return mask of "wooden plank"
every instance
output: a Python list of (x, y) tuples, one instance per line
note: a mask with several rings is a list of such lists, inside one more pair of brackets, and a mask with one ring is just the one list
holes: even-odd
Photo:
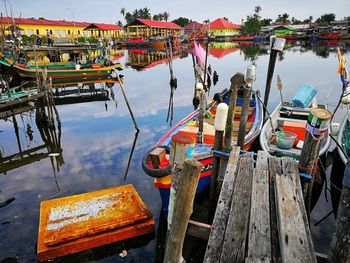
[(272, 262), (281, 262), (281, 256), (279, 242), (279, 232), (277, 224), (276, 208), (275, 197), (275, 184), (276, 176), (280, 176), (282, 173), (281, 160), (278, 158), (270, 155), (269, 160), (269, 179), (270, 183), (269, 184), (270, 216), (270, 220), (271, 242), (271, 256)]
[(248, 154), (240, 157), (239, 163), (239, 167), (234, 187), (230, 212), (225, 234), (222, 252), (221, 255), (220, 262), (244, 262), (248, 229), (248, 223), (250, 211), (251, 194), (252, 180), (254, 171), (253, 158), (252, 154)]
[(209, 239), (210, 231), (212, 226), (211, 225), (196, 221), (192, 220), (189, 220), (188, 223), (186, 234), (190, 236), (200, 238), (204, 240), (208, 240)]
[(316, 262), (315, 256), (312, 252), (312, 248), (309, 244), (309, 239), (305, 227), (305, 223), (300, 206), (305, 205), (299, 201), (304, 199), (297, 190), (298, 185), (297, 180), (300, 180), (296, 161), (290, 158), (282, 158), (282, 164), (283, 174), (280, 176), (276, 176), (275, 187), (277, 211), (277, 221), (279, 229), (279, 239), (281, 251), (282, 262), (293, 262), (297, 263), (308, 262)]
[(154, 219), (150, 219), (146, 221), (138, 224), (125, 227), (111, 231), (92, 236), (89, 236), (68, 242), (57, 245), (52, 246), (48, 246), (43, 242), (43, 238), (38, 240), (37, 249), (37, 254), (40, 261), (48, 260), (82, 251), (96, 247), (109, 244), (134, 237), (143, 235), (154, 232)]
[(39, 234), (39, 238), (43, 238), (44, 243), (49, 246), (74, 240), (85, 236), (89, 236), (107, 231), (145, 221), (153, 217), (152, 213), (148, 210), (133, 186), (131, 184), (112, 188), (61, 198), (49, 200), (41, 202)]
[(250, 215), (249, 230), (248, 249), (247, 258), (258, 258), (264, 261), (261, 262), (271, 262), (271, 256), (270, 221), (269, 198), (269, 184), (268, 161), (268, 152), (258, 151), (257, 162), (252, 185), (251, 210)]
[(206, 251), (203, 262), (209, 263), (214, 262), (219, 262), (221, 254), (222, 246), (227, 222), (231, 205), (231, 200), (236, 174), (238, 160), (240, 151), (240, 147), (234, 147), (231, 152), (224, 178), (224, 179), (219, 197), (215, 214), (207, 246)]
[(256, 258), (250, 257), (245, 259), (245, 263), (270, 263), (271, 261), (267, 258)]

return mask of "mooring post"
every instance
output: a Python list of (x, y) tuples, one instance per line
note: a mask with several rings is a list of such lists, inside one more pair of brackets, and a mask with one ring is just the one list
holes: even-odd
[(336, 227), (333, 235), (330, 247), (328, 258), (328, 262), (332, 262), (343, 263), (350, 262), (350, 164), (348, 161), (344, 172), (342, 193), (340, 199), (339, 206), (336, 223)]
[(277, 55), (278, 53), (283, 51), (283, 48), (286, 40), (282, 38), (279, 38), (271, 37), (270, 41), (271, 49), (267, 74), (267, 78), (265, 87), (264, 104), (267, 108), (271, 84), (274, 72), (274, 70), (276, 62)]
[[(226, 103), (221, 103), (217, 106), (214, 125), (215, 129), (214, 151), (221, 151), (222, 149), (223, 136), (226, 123), (227, 115), (228, 111), (228, 107)], [(210, 184), (210, 201), (209, 214), (210, 222), (213, 218), (215, 213), (216, 203), (216, 190), (217, 178), (219, 170), (220, 162), (220, 157), (214, 154), (212, 164), (212, 172)]]
[[(234, 131), (234, 116), (236, 108), (236, 105), (238, 90), (244, 83), (244, 75), (241, 73), (236, 73), (231, 79), (231, 84), (230, 88), (231, 92), (230, 102), (228, 112), (225, 130), (223, 149), (221, 149), (225, 152), (230, 152), (232, 147), (232, 139)], [(220, 168), (217, 180), (216, 196), (219, 196), (224, 176), (228, 161), (229, 160), (225, 158), (221, 160)]]
[(180, 174), (183, 168), (184, 160), (185, 162), (187, 152), (194, 144), (194, 139), (186, 135), (176, 134), (172, 136), (172, 143), (170, 149), (170, 155), (169, 162), (173, 168), (171, 176), (171, 185), (169, 201), (168, 212), (168, 229), (170, 229), (172, 222), (173, 211), (178, 189), (179, 179)]
[(299, 162), (299, 172), (311, 176), (311, 180), (304, 182), (303, 187), (303, 192), (306, 210), (308, 217), (310, 216), (312, 185), (313, 187), (314, 175), (316, 164), (318, 160), (319, 154), (319, 148), (320, 142), (325, 135), (328, 131), (329, 126), (329, 122), (333, 114), (327, 110), (319, 108), (315, 108), (310, 111), (307, 122), (306, 127), (306, 134), (304, 144)]
[(244, 95), (242, 109), (239, 128), (238, 134), (237, 145), (238, 146), (242, 149), (243, 149), (246, 132), (246, 125), (248, 117), (248, 112), (250, 100), (252, 92), (252, 90), (251, 86), (248, 86), (248, 84), (244, 90)]
[(171, 227), (168, 236), (165, 253), (164, 263), (179, 263), (184, 262), (182, 255), (183, 244), (187, 228), (188, 222), (193, 210), (193, 203), (200, 174), (202, 166), (199, 162), (193, 159), (187, 159), (184, 161), (183, 170), (178, 181), (178, 187), (176, 197), (174, 201), (174, 206), (173, 210)]
[(204, 118), (206, 111), (206, 98), (204, 89), (202, 84), (201, 83), (197, 83), (196, 88), (199, 94), (199, 98), (200, 102), (199, 107), (198, 128), (197, 139), (197, 143), (201, 144), (204, 140), (203, 136), (204, 122)]

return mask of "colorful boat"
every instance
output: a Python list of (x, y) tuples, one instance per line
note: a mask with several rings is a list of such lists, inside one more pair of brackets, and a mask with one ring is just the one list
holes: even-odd
[[(122, 70), (122, 64), (118, 63), (110, 66), (99, 67), (101, 66), (96, 66), (96, 68), (92, 68), (70, 69), (46, 69), (47, 75), (53, 79), (75, 78), (80, 77), (84, 78), (91, 77), (104, 77), (108, 76), (115, 70)], [(13, 69), (20, 77), (28, 79), (35, 79), (37, 74), (37, 70), (33, 68), (28, 69), (20, 67), (16, 65), (10, 64), (6, 61), (0, 60), (0, 64), (5, 67)], [(39, 75), (42, 75), (44, 69), (38, 68)]]
[[(160, 164), (160, 168), (156, 169), (153, 164), (149, 154), (155, 149), (165, 148), (167, 154), (170, 151), (171, 139), (174, 134), (184, 134), (196, 138), (198, 130), (197, 122), (199, 113), (198, 109), (187, 116), (170, 129), (149, 152), (144, 155), (142, 162), (142, 167), (147, 174), (155, 178), (154, 183), (155, 187), (159, 189), (162, 201), (162, 211), (166, 213), (168, 208), (171, 182), (171, 168), (168, 161), (165, 157)], [(217, 107), (219, 100), (216, 98), (221, 98), (227, 104), (229, 104), (230, 98), (230, 90), (225, 90), (220, 94), (216, 94), (213, 99), (208, 102), (208, 112), (204, 120), (204, 144), (196, 144), (192, 150), (192, 157), (200, 161), (204, 167), (201, 173), (196, 193), (197, 195), (204, 191), (209, 186), (210, 181), (212, 158), (212, 150), (214, 142), (215, 132), (213, 124)], [(248, 150), (258, 136), (262, 126), (263, 120), (263, 114), (262, 105), (259, 98), (259, 92), (255, 92), (251, 99), (248, 112), (247, 131), (243, 150)], [(238, 129), (243, 100), (243, 90), (238, 93), (236, 112), (234, 118), (234, 127), (237, 129), (232, 139), (237, 139)]]
[[(303, 108), (293, 107), (291, 103), (287, 102), (283, 102), (278, 104), (274, 111), (270, 114), (270, 120), (266, 121), (261, 131), (260, 138), (260, 143), (262, 150), (269, 152), (272, 155), (279, 156), (287, 156), (299, 159), (302, 151), (301, 147), (296, 148), (298, 141), (304, 141), (306, 133), (306, 124), (311, 108)], [(278, 132), (285, 132), (286, 134), (293, 133), (297, 135), (291, 148), (289, 149), (284, 148), (277, 145), (278, 138), (276, 138)], [(320, 151), (319, 155), (322, 156), (327, 152), (331, 144), (331, 139), (326, 132), (320, 142)], [(312, 108), (322, 108), (325, 109), (325, 105), (319, 104)]]

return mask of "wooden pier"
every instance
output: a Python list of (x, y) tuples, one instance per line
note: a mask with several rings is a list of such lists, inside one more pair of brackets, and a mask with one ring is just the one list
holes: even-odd
[[(232, 150), (229, 158), (212, 225), (204, 224), (190, 220), (183, 220), (187, 228), (187, 235), (208, 239), (206, 250), (203, 262), (209, 263), (215, 262), (317, 262), (305, 208), (297, 163), (294, 159), (286, 157), (280, 158), (270, 156), (267, 152), (260, 151), (256, 154), (250, 153), (240, 154), (240, 148), (236, 145)], [(173, 258), (168, 256), (163, 262), (177, 263), (182, 261), (177, 254)], [(174, 214), (173, 218), (178, 215)]]
[(209, 238), (204, 262), (281, 262), (317, 262), (307, 219), (299, 176), (297, 162), (290, 158), (279, 158), (269, 156), (267, 152), (258, 151), (255, 169), (253, 154), (249, 153), (239, 156), (234, 149), (230, 157)]

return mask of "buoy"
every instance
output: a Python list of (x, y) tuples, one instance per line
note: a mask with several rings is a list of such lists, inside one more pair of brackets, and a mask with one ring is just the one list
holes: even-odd
[(227, 117), (228, 111), (228, 105), (225, 103), (221, 103), (217, 106), (216, 113), (214, 124), (215, 130), (220, 131), (224, 131), (226, 124)]

